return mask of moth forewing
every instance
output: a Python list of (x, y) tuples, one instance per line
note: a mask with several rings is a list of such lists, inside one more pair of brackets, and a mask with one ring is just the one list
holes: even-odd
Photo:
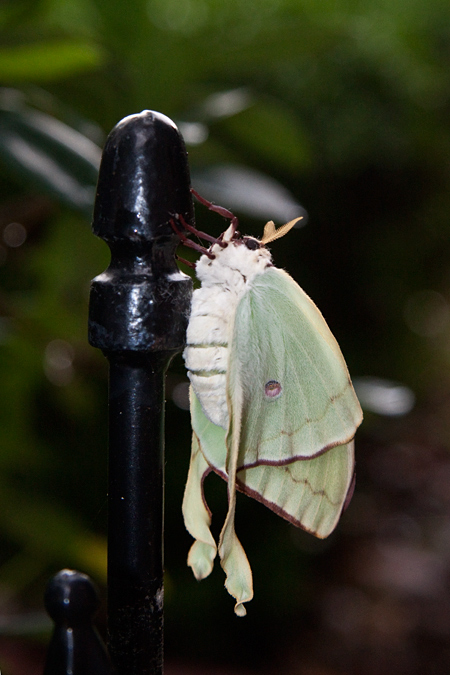
[[(239, 469), (263, 463), (276, 465), (317, 456), (335, 446), (349, 443), (361, 419), (361, 411), (349, 379), (349, 375), (343, 357), (321, 314), (307, 296), (287, 274), (275, 268), (271, 268), (257, 278), (239, 303), (236, 314), (228, 368), (228, 394), (232, 415), (239, 405), (233, 403), (236, 393), (243, 387), (243, 418), (245, 422), (242, 427)], [(268, 395), (266, 387), (269, 382), (275, 382), (282, 392), (276, 396)]]

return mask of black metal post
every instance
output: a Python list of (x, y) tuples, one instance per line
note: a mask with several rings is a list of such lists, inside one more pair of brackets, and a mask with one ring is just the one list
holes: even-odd
[(121, 120), (108, 137), (100, 169), (93, 227), (94, 233), (108, 243), (112, 255), (110, 267), (92, 281), (90, 305), (89, 342), (104, 352), (110, 363), (109, 425), (108, 618), (109, 651), (114, 665), (120, 675), (161, 675), (163, 668), (163, 442), (164, 374), (172, 356), (183, 348), (190, 304), (191, 279), (177, 270), (174, 254), (178, 241), (169, 222), (172, 214), (181, 213), (188, 223), (194, 223), (187, 156), (183, 141), (174, 123), (159, 113), (144, 111)]
[(99, 605), (97, 592), (91, 580), (85, 575), (73, 570), (62, 570), (50, 580), (45, 593), (45, 604), (48, 612), (55, 623), (55, 627), (48, 651), (43, 675), (113, 675), (113, 670), (105, 648), (100, 638), (92, 625), (92, 618)]

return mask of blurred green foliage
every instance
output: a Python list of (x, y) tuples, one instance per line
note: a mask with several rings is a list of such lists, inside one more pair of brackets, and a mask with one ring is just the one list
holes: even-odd
[[(173, 118), (185, 133), (194, 178), (220, 165), (248, 168), (276, 179), (309, 212), (308, 226), (272, 246), (277, 266), (285, 267), (317, 302), (339, 340), (353, 374), (391, 378), (414, 389), (420, 407), (436, 392), (449, 392), (450, 280), (450, 5), (445, 0), (227, 0), (4, 0), (0, 6), (0, 298), (0, 604), (22, 602), (26, 608), (40, 603), (44, 580), (61, 566), (75, 566), (105, 582), (106, 362), (87, 344), (86, 331), (89, 280), (107, 267), (108, 251), (89, 231), (100, 149), (109, 130), (124, 116), (150, 107)], [(282, 652), (293, 624), (301, 632), (305, 618), (311, 615), (316, 590), (311, 570), (331, 564), (341, 544), (339, 531), (329, 543), (312, 541), (246, 498), (239, 501), (237, 525), (255, 572), (256, 597), (247, 620), (236, 625), (219, 571), (198, 587), (184, 564), (190, 542), (181, 522), (180, 507), (189, 454), (189, 418), (169, 397), (174, 386), (185, 379), (181, 358), (176, 358), (168, 381), (166, 546), (168, 654), (235, 659), (255, 663), (254, 640), (258, 634), (259, 663)], [(398, 427), (369, 413), (361, 438), (389, 437)], [(437, 407), (438, 446), (449, 448), (450, 434), (445, 407)], [(203, 228), (219, 233), (223, 222), (203, 209), (197, 212)], [(209, 496), (214, 512), (224, 508), (225, 491), (217, 480)], [(247, 215), (240, 228), (260, 235), (262, 222)]]

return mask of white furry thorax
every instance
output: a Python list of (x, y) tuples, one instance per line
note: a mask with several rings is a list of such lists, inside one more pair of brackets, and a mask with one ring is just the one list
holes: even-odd
[[(225, 248), (216, 242), (209, 251), (216, 257), (212, 259), (203, 254), (196, 264), (196, 274), (202, 286), (194, 291), (187, 334), (187, 346), (183, 354), (192, 386), (205, 414), (213, 423), (226, 429), (229, 421), (226, 392), (226, 375), (228, 367), (229, 351), (237, 305), (250, 286), (255, 277), (263, 273), (271, 263), (271, 254), (265, 247), (249, 248), (245, 243), (249, 238), (227, 240), (230, 230), (226, 231), (222, 240), (228, 244)], [(255, 240), (251, 238), (251, 245), (255, 245)]]
[(249, 249), (241, 240), (229, 242), (227, 247), (223, 248), (218, 244), (214, 244), (210, 251), (215, 256), (213, 260), (203, 254), (196, 265), (196, 274), (203, 286), (210, 286), (214, 284), (224, 284), (231, 289), (241, 289), (242, 284), (250, 284), (254, 277), (264, 272), (265, 268), (271, 264), (271, 256), (269, 250), (264, 247), (253, 250)]

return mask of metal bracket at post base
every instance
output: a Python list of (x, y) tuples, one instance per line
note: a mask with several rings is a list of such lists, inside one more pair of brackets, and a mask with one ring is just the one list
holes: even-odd
[[(184, 347), (192, 290), (192, 280), (177, 269), (174, 253), (179, 241), (170, 224), (170, 218), (180, 213), (190, 225), (194, 221), (187, 156), (183, 141), (174, 123), (163, 115), (149, 110), (124, 118), (110, 133), (105, 146), (100, 169), (92, 230), (111, 248), (111, 262), (107, 270), (94, 279), (91, 286), (89, 322), (89, 341), (107, 356), (110, 366), (109, 409), (108, 568), (108, 647), (113, 665), (119, 675), (161, 675), (163, 671), (163, 594), (164, 376), (171, 358)], [(66, 672), (53, 666), (44, 675), (59, 675)], [(89, 675), (96, 671), (87, 669), (71, 673), (75, 675)]]

